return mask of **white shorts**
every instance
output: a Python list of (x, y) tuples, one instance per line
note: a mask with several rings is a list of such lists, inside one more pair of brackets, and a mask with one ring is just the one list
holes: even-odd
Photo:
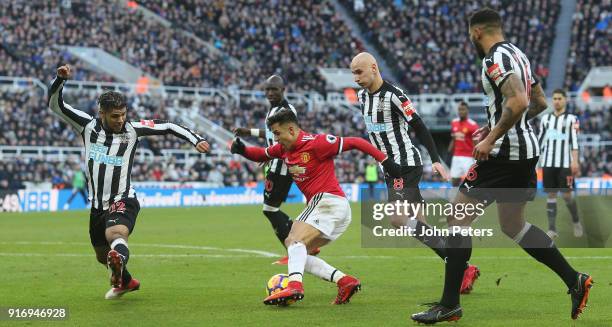
[(299, 216), (294, 220), (304, 222), (312, 226), (321, 232), (325, 238), (333, 241), (345, 232), (351, 221), (351, 209), (348, 200), (344, 197), (339, 196), (327, 193), (319, 193), (312, 197), (309, 203)]
[(469, 169), (475, 162), (472, 157), (460, 156), (453, 156), (451, 164), (451, 173), (450, 171), (451, 178), (460, 178), (464, 177), (467, 173)]

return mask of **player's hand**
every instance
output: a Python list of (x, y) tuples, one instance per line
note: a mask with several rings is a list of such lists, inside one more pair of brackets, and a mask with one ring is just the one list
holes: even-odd
[(580, 171), (578, 163), (572, 162), (570, 166), (571, 174), (575, 177), (579, 176), (580, 172)]
[(444, 181), (448, 181), (450, 178), (449, 174), (448, 173), (444, 167), (440, 162), (436, 162), (432, 163), (432, 170), (434, 174), (438, 172)]
[(480, 142), (476, 145), (473, 151), (473, 155), (474, 159), (478, 161), (480, 160), (485, 161), (483, 160), (488, 160), (489, 155), (492, 150), (494, 146), (494, 142), (490, 142), (489, 139), (485, 138)]
[(63, 65), (57, 69), (57, 76), (60, 78), (68, 80), (71, 76), (71, 69), (69, 65)]
[(381, 162), (382, 165), (385, 173), (394, 178), (400, 178), (401, 176), (401, 166), (396, 163), (391, 159), (390, 160), (388, 156), (386, 159)]
[(230, 152), (234, 154), (244, 154), (245, 150), (245, 146), (244, 144), (239, 137), (236, 137), (232, 144), (230, 148)]
[(250, 130), (251, 129), (240, 127), (236, 127), (232, 129), (232, 132), (237, 136), (247, 136), (251, 135)]
[(201, 153), (206, 153), (210, 150), (210, 146), (208, 142), (204, 140), (202, 140), (196, 144), (196, 150)]
[(483, 141), (488, 135), (490, 131), (489, 127), (488, 126), (484, 126), (479, 128), (472, 134), (472, 138), (475, 144), (477, 144)]

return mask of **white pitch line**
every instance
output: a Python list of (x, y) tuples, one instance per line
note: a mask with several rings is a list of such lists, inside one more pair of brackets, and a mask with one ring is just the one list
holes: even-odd
[[(259, 250), (243, 249), (227, 249), (215, 247), (191, 245), (171, 244), (141, 243), (134, 243), (134, 247), (168, 248), (175, 249), (185, 249), (211, 251), (232, 252), (251, 254), (261, 257), (272, 258), (280, 257), (281, 254)], [(399, 255), (395, 256), (391, 255), (350, 255), (346, 256), (338, 255), (324, 255), (324, 257), (329, 258), (360, 259), (401, 259), (403, 258), (425, 260), (440, 260), (439, 256), (421, 256)], [(131, 256), (142, 257), (185, 257), (218, 258), (242, 258), (253, 257), (250, 255), (239, 255), (235, 254), (231, 255), (215, 254), (136, 254)], [(0, 242), (1, 245), (84, 245), (88, 246), (91, 244), (84, 242), (70, 242), (48, 241), (33, 242), (29, 241), (18, 241), (16, 242)], [(474, 256), (472, 261), (483, 260), (497, 260), (501, 259), (520, 260), (533, 260), (528, 256)], [(611, 260), (612, 256), (567, 256), (564, 258), (575, 260)], [(24, 253), (24, 256), (91, 256), (87, 254), (62, 254)], [(19, 256), (20, 253), (0, 253), (0, 256)]]
[[(253, 256), (247, 255), (235, 255), (213, 254), (134, 254), (129, 257), (144, 258), (249, 258)], [(92, 257), (94, 254), (67, 253), (54, 253), (50, 254), (40, 253), (6, 253), (0, 252), (0, 256), (17, 257)]]
[[(132, 247), (149, 247), (162, 248), (185, 249), (197, 250), (234, 252), (252, 254), (263, 257), (273, 258), (280, 257), (280, 254), (260, 250), (242, 249), (237, 248), (231, 249), (227, 249), (215, 247), (191, 245), (169, 244), (134, 243), (129, 245)], [(47, 242), (49, 241), (41, 242), (18, 241), (16, 242), (0, 242), (3, 245), (90, 245), (89, 243), (81, 242)]]

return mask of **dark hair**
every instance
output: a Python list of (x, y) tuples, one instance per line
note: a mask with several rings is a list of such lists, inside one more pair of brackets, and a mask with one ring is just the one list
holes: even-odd
[(561, 89), (556, 89), (553, 91), (553, 95), (556, 94), (561, 94), (565, 99), (567, 96), (565, 90)]
[(502, 28), (502, 20), (500, 14), (496, 11), (490, 8), (486, 7), (473, 12), (470, 16), (469, 21), (469, 27), (476, 25), (483, 24), (491, 27)]
[(273, 115), (268, 118), (266, 122), (267, 126), (269, 127), (276, 123), (278, 123), (282, 124), (291, 122), (292, 123), (298, 124), (297, 117), (290, 109), (284, 108), (278, 111)]
[(97, 101), (99, 105), (101, 110), (106, 111), (116, 109), (120, 109), (126, 107), (127, 109), (127, 101), (126, 97), (122, 93), (114, 91), (106, 91), (100, 95)]
[(469, 106), (468, 103), (464, 101), (460, 101), (459, 104), (460, 106), (464, 106), (468, 108), (469, 110)]

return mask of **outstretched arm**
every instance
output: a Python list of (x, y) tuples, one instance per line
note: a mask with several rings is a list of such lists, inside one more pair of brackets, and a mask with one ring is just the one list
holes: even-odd
[(65, 81), (69, 79), (71, 75), (71, 71), (69, 65), (65, 65), (57, 68), (57, 76), (52, 83), (49, 89), (48, 107), (64, 121), (72, 126), (80, 133), (82, 133), (86, 125), (93, 120), (93, 117), (86, 113), (80, 110), (78, 110), (67, 104), (63, 101), (62, 92)]
[(209, 145), (205, 139), (185, 126), (164, 120), (142, 120), (139, 122), (131, 122), (131, 124), (134, 128), (138, 136), (166, 135), (170, 134), (189, 142), (200, 152), (207, 152), (209, 149)]
[(367, 154), (371, 156), (380, 163), (382, 164), (384, 172), (392, 177), (401, 177), (401, 167), (386, 155), (364, 139), (356, 137), (343, 137), (341, 139), (339, 152), (343, 152), (355, 149)]
[(237, 136), (245, 137), (246, 136), (253, 136), (263, 138), (265, 137), (266, 133), (265, 129), (250, 128), (238, 127), (233, 127), (232, 132)]
[(267, 148), (246, 146), (245, 145), (240, 138), (236, 138), (231, 145), (230, 149), (231, 153), (239, 154), (248, 159), (252, 161), (259, 162), (265, 162), (271, 159), (281, 157), (281, 144), (276, 144)]

